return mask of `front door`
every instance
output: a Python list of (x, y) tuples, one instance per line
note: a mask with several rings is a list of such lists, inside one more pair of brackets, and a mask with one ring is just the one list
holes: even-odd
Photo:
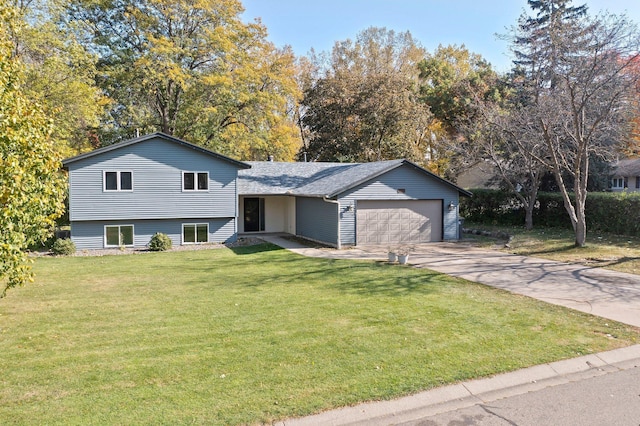
[(264, 198), (244, 198), (244, 232), (253, 232), (264, 231)]

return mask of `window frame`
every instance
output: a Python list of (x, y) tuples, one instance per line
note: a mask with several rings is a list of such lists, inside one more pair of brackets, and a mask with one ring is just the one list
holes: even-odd
[[(182, 192), (209, 192), (209, 171), (182, 171)], [(193, 178), (194, 188), (192, 189), (185, 189), (185, 174), (193, 174)], [(199, 176), (203, 174), (207, 175), (206, 176), (206, 189), (199, 189)]]
[(624, 184), (625, 182), (625, 178), (623, 177), (614, 177), (616, 178), (612, 178), (612, 189), (623, 189), (625, 188)]
[[(131, 247), (135, 247), (135, 226), (132, 224), (123, 224), (119, 225), (104, 225), (103, 242), (105, 248)], [(107, 233), (107, 228), (118, 228), (118, 239), (119, 245), (114, 245), (108, 244)], [(130, 244), (122, 244), (121, 238), (122, 234), (121, 227), (131, 227), (132, 243)]]
[[(103, 170), (103, 192), (133, 192), (134, 184), (133, 170)], [(117, 189), (107, 189), (107, 173), (116, 173), (116, 183)], [(129, 173), (131, 177), (131, 189), (122, 189), (122, 173)]]
[[(182, 245), (209, 244), (209, 222), (200, 222), (198, 223), (182, 223), (181, 242)], [(195, 234), (194, 236), (195, 242), (189, 242), (185, 241), (185, 226), (194, 226), (194, 230)], [(198, 226), (206, 226), (206, 241), (198, 241)]]

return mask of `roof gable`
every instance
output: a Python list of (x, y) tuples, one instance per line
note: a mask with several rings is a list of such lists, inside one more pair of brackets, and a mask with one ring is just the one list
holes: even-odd
[(229, 163), (240, 169), (247, 169), (251, 167), (249, 164), (235, 160), (193, 144), (166, 134), (161, 132), (157, 132), (151, 134), (113, 144), (108, 146), (97, 149), (87, 153), (65, 159), (62, 162), (65, 169), (70, 164), (82, 160), (93, 157), (116, 150), (122, 149), (129, 146), (143, 142), (149, 141), (155, 139), (160, 139), (186, 147), (195, 151)]

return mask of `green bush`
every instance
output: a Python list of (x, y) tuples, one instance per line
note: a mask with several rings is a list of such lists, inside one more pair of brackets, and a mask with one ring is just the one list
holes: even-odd
[(164, 251), (168, 250), (172, 248), (172, 242), (169, 236), (163, 233), (155, 233), (152, 237), (148, 245), (149, 250), (154, 251)]
[(58, 238), (60, 239), (56, 239), (51, 248), (52, 253), (56, 255), (73, 255), (76, 251), (76, 247), (74, 243), (71, 239), (64, 239)]
[[(640, 208), (640, 193), (616, 192), (618, 193), (592, 192), (587, 195), (585, 210), (588, 231), (598, 231), (621, 235), (640, 236), (640, 223), (637, 219)], [(525, 212), (522, 205), (515, 195), (505, 191), (497, 190), (478, 189), (472, 190), (473, 198), (463, 197), (460, 201), (460, 215), (471, 222), (491, 225), (514, 226), (524, 225)], [(571, 223), (567, 212), (564, 207), (564, 201), (560, 193), (540, 192), (533, 214), (534, 226), (571, 228)]]

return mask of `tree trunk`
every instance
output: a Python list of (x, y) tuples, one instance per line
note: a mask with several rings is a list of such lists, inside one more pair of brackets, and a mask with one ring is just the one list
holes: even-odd
[(575, 235), (575, 243), (576, 247), (585, 247), (587, 229), (586, 222), (586, 216), (585, 212), (587, 192), (586, 189), (586, 184), (579, 182), (575, 187), (575, 223), (574, 227)]
[(535, 205), (535, 199), (532, 203), (530, 199), (530, 201), (525, 207), (525, 230), (529, 230), (533, 229), (533, 212)]
[(583, 211), (582, 214), (578, 213), (578, 219), (575, 226), (575, 243), (576, 247), (584, 247), (586, 243), (586, 217)]
[(536, 204), (539, 185), (539, 178), (540, 174), (531, 173), (530, 178), (532, 183), (531, 188), (524, 204), (525, 208), (525, 226), (526, 230), (533, 230), (533, 213)]
[(586, 207), (587, 189), (587, 184), (589, 168), (589, 159), (586, 147), (586, 143), (583, 143), (584, 148), (581, 153), (581, 160), (578, 166), (578, 173), (576, 173), (574, 186), (575, 198), (575, 207), (576, 223), (574, 227), (575, 233), (575, 243), (576, 247), (584, 247), (586, 242), (587, 227), (586, 224), (586, 215), (585, 211)]

